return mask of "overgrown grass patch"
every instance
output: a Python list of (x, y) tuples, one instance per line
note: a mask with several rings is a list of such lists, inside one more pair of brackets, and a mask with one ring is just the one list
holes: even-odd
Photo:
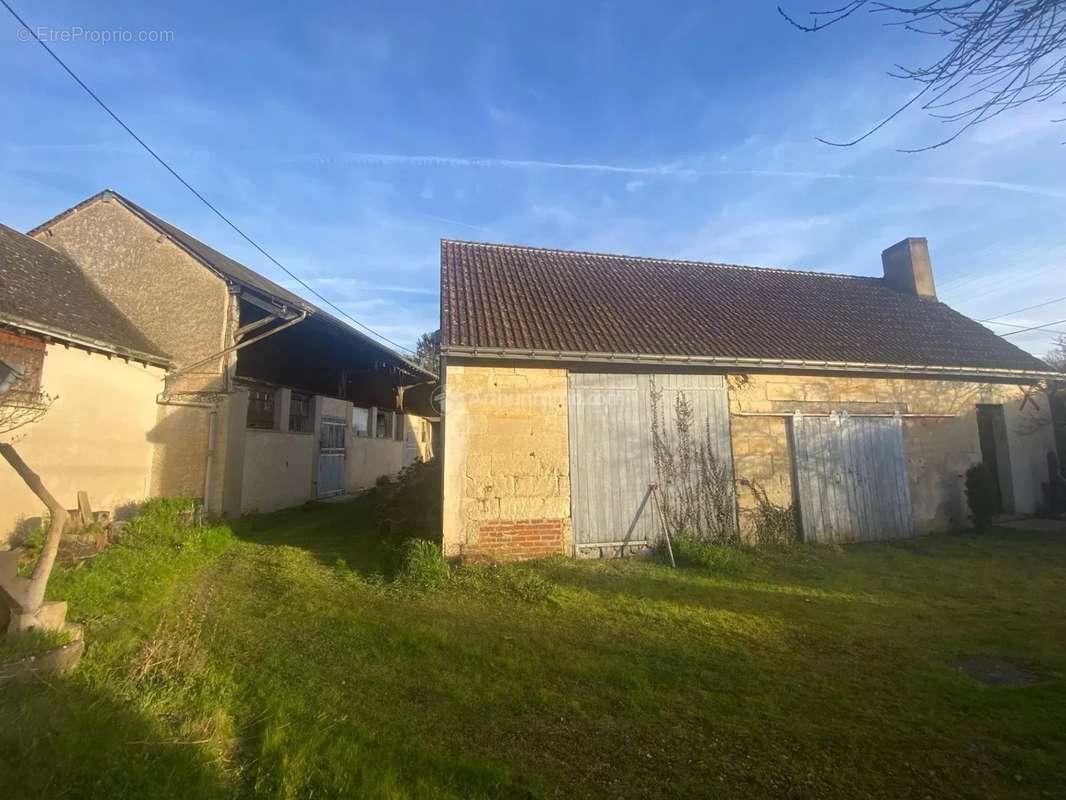
[[(254, 518), (227, 528), (192, 529), (129, 540), (57, 578), (55, 596), (74, 597), (89, 645), (80, 667), (65, 678), (0, 694), (0, 795), (16, 797), (623, 797), (682, 796), (842, 798), (1066, 796), (1066, 613), (1066, 542), (1047, 536), (1002, 532), (836, 548), (794, 547), (692, 559), (676, 571), (654, 560), (583, 562), (560, 558), (519, 565), (454, 567), (446, 580), (404, 581), (402, 530), (382, 530), (376, 491), (356, 500)], [(981, 655), (1024, 664), (1037, 679), (1026, 686), (988, 687), (957, 669), (958, 660)], [(440, 577), (437, 551), (417, 544), (428, 573)]]
[(32, 656), (36, 656), (70, 643), (72, 636), (68, 631), (51, 631), (32, 629), (27, 631), (12, 633), (0, 636), (0, 666), (21, 660)]

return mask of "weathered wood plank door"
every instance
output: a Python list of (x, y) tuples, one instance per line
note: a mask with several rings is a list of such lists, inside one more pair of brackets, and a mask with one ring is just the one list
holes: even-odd
[(346, 423), (344, 419), (324, 416), (320, 421), (318, 445), (318, 460), (316, 496), (320, 498), (343, 493), (345, 486)]
[(651, 393), (653, 383), (662, 393), (662, 408), (668, 436), (673, 434), (673, 407), (678, 394), (683, 393), (693, 411), (695, 435), (702, 436), (709, 432), (717, 452), (731, 465), (728, 402), (722, 375), (579, 373), (569, 375), (571, 503), (575, 547), (578, 555), (598, 555), (625, 545), (655, 544), (660, 537), (660, 526), (648, 486), (656, 479), (653, 454)]
[(795, 417), (791, 425), (796, 486), (805, 541), (840, 542), (871, 541), (912, 536), (914, 529), (900, 418), (861, 417), (835, 414), (829, 417)]

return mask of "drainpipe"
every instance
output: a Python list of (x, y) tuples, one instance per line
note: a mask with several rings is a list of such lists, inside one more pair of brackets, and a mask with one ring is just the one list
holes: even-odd
[(215, 451), (218, 408), (218, 402), (180, 401), (166, 398), (162, 393), (156, 396), (156, 404), (206, 409), (209, 414), (209, 422), (203, 491), (203, 506), (205, 511), (209, 500), (211, 485), (211, 476)]
[(209, 414), (209, 421), (208, 436), (203, 493), (203, 503), (202, 510), (204, 514), (208, 511), (207, 507), (209, 502), (211, 486), (211, 480), (215, 450), (216, 431), (218, 410), (216, 404), (212, 404)]
[[(211, 486), (211, 476), (214, 458), (218, 408), (218, 401), (203, 402), (168, 399), (165, 391), (156, 396), (158, 404), (204, 408), (209, 410), (209, 426), (203, 490), (203, 506), (206, 510), (209, 501)], [(298, 317), (288, 320), (281, 325), (257, 336), (245, 340), (164, 376), (163, 380), (167, 381), (181, 374), (188, 372), (213, 360), (237, 351), (295, 325), (305, 320), (309, 313), (303, 309)], [(255, 323), (244, 328), (245, 333), (261, 325)]]

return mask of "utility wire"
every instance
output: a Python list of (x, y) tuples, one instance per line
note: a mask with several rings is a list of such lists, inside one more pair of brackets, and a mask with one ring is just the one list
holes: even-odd
[(1043, 307), (1049, 305), (1061, 302), (1066, 301), (1066, 296), (1061, 297), (1029, 306), (1009, 312), (1003, 313), (989, 319), (981, 320), (983, 322), (990, 322), (1001, 319), (1004, 317), (1023, 312)]
[(0, 0), (0, 2), (18, 22), (44, 49), (62, 68), (96, 103), (164, 168), (218, 217), (265, 257), (313, 295), (347, 319), (382, 340), (402, 351), (413, 355), (413, 352), (359, 321), (337, 306), (283, 265), (241, 229), (209, 201), (164, 160), (143, 140), (91, 89), (68, 66), (38, 35), (16, 11), (8, 4), (7, 0)]
[[(968, 276), (957, 278), (941, 287), (941, 293), (953, 297), (957, 294), (961, 294), (961, 289), (965, 287), (967, 281), (971, 281), (980, 290), (967, 295), (959, 300), (960, 303), (966, 303), (1001, 291), (1006, 287), (1016, 283), (1018, 279), (1013, 275), (1004, 276), (992, 276), (972, 278)], [(1043, 275), (1061, 270), (1061, 265), (1053, 265), (1024, 275), (1024, 280), (1030, 280)], [(990, 278), (997, 278), (982, 286), (981, 281), (986, 281)], [(954, 286), (962, 284), (958, 291)], [(952, 288), (948, 289), (949, 284)]]
[[(995, 325), (1001, 325), (1021, 329), (1030, 329), (1025, 326), (1014, 323), (1003, 322), (985, 319), (986, 320), (977, 320), (978, 322)], [(1056, 329), (1049, 329), (1045, 332), (1053, 334), (1061, 334), (1066, 335), (1066, 330)]]
[(1066, 323), (1066, 319), (1064, 319), (1044, 324), (1028, 327), (1002, 334), (998, 334), (1002, 337), (1011, 336), (1030, 331), (1039, 330), (1058, 324)]

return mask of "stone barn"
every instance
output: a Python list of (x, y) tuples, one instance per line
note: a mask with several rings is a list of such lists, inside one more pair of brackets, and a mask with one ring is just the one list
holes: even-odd
[(444, 400), (444, 545), (446, 553), (517, 559), (559, 553), (593, 557), (656, 544), (662, 528), (648, 495), (657, 475), (652, 442), (657, 415), (668, 420), (679, 398), (683, 398), (693, 423), (735, 482), (733, 502), (741, 535), (750, 537), (755, 485), (771, 503), (797, 511), (804, 540), (839, 542), (887, 538), (967, 527), (964, 472), (979, 461), (990, 467), (1001, 511), (1020, 514), (1038, 511), (1054, 438), (1043, 384), (1056, 376), (1044, 363), (937, 300), (926, 240), (911, 237), (882, 252), (882, 277), (750, 267), (444, 240), (441, 251), (441, 312)]

